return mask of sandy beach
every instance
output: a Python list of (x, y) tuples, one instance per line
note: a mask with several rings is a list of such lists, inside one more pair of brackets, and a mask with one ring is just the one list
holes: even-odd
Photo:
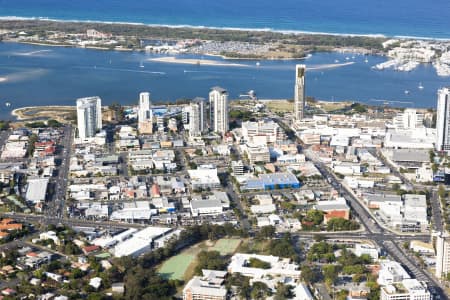
[(230, 63), (204, 59), (182, 59), (174, 57), (159, 57), (157, 58), (153, 58), (147, 59), (150, 61), (168, 63), (184, 64), (191, 65), (195, 65), (216, 66), (239, 67), (249, 67), (248, 65), (235, 63)]
[(62, 120), (65, 114), (74, 112), (77, 108), (74, 106), (65, 106), (54, 105), (50, 106), (34, 106), (22, 107), (12, 110), (11, 115), (15, 117), (18, 121), (31, 119), (39, 117), (44, 117), (53, 118), (58, 120)]

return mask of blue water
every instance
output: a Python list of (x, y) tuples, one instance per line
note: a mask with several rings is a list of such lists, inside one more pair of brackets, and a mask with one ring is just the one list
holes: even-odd
[[(25, 106), (58, 104), (63, 105), (74, 105), (76, 98), (95, 95), (101, 96), (105, 105), (116, 100), (123, 104), (137, 103), (138, 92), (150, 91), (154, 101), (166, 101), (199, 96), (207, 97), (210, 88), (219, 85), (229, 90), (231, 98), (238, 98), (240, 94), (254, 89), (260, 99), (275, 98), (293, 98), (294, 84), (295, 64), (304, 63), (310, 68), (333, 64), (337, 58), (341, 62), (347, 62), (346, 57), (355, 64), (339, 67), (307, 71), (306, 84), (306, 95), (325, 100), (352, 100), (375, 104), (381, 104), (380, 100), (400, 101), (391, 103), (397, 106), (422, 107), (434, 107), (436, 102), (436, 92), (438, 88), (450, 84), (450, 78), (445, 79), (437, 76), (434, 69), (429, 65), (422, 65), (412, 72), (406, 73), (391, 71), (374, 71), (370, 67), (387, 59), (380, 56), (367, 56), (368, 63), (364, 62), (365, 57), (361, 55), (349, 55), (337, 53), (317, 53), (307, 60), (261, 61), (259, 68), (253, 60), (237, 61), (246, 67), (188, 65), (154, 62), (147, 60), (158, 56), (137, 52), (103, 51), (75, 48), (37, 46), (13, 43), (0, 43), (0, 77), (8, 79), (0, 83), (0, 118), (8, 118), (12, 109)], [(185, 55), (181, 58), (199, 58), (221, 60), (220, 58)], [(425, 87), (422, 91), (418, 89), (419, 82)], [(10, 101), (12, 106), (8, 108), (3, 104)], [(409, 95), (404, 94), (405, 89), (410, 91)], [(229, 63), (237, 63), (233, 59)]]
[(390, 36), (413, 36), (437, 38), (450, 38), (450, 0), (374, 0), (370, 1), (350, 0), (277, 0), (229, 0), (225, 1), (197, 0), (87, 0), (66, 1), (60, 0), (0, 0), (0, 16), (41, 17), (64, 20), (90, 20), (120, 22), (138, 22), (148, 24), (189, 25), (202, 26), (246, 28), (267, 28), (279, 30), (289, 30), (319, 32), (365, 34), (382, 34)]

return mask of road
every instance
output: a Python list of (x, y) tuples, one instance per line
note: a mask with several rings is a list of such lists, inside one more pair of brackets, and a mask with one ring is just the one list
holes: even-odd
[(430, 203), (432, 211), (432, 219), (433, 229), (437, 232), (443, 232), (444, 230), (444, 224), (441, 207), (440, 201), (438, 195), (438, 193), (434, 190), (432, 190), (431, 198), (430, 199)]
[[(439, 282), (426, 270), (418, 268), (418, 263), (415, 259), (410, 257), (398, 244), (402, 237), (393, 233), (389, 233), (376, 222), (368, 211), (366, 207), (361, 204), (359, 200), (354, 197), (352, 192), (350, 191), (344, 186), (340, 184), (334, 174), (327, 169), (321, 162), (313, 161), (313, 162), (325, 178), (328, 178), (333, 186), (337, 186), (341, 187), (341, 193), (349, 202), (349, 204), (360, 220), (365, 226), (368, 233), (367, 237), (376, 242), (379, 246), (384, 248), (389, 255), (408, 268), (411, 273), (419, 280), (427, 282), (429, 286), (434, 287), (441, 298), (439, 299), (448, 299)], [(417, 239), (417, 236), (412, 236), (413, 239)]]
[(397, 170), (393, 164), (385, 158), (379, 150), (370, 149), (369, 152), (373, 155), (379, 160), (386, 166), (390, 168), (391, 172), (397, 177), (401, 179), (404, 184), (406, 185), (408, 190), (413, 190), (414, 186), (409, 180), (406, 176)]
[(95, 221), (82, 219), (63, 217), (43, 215), (36, 215), (17, 213), (0, 213), (0, 217), (14, 218), (17, 221), (27, 223), (25, 222), (47, 225), (51, 224), (55, 225), (62, 224), (70, 226), (81, 227), (99, 227), (122, 228), (143, 228), (149, 225), (141, 224), (137, 224), (125, 223), (110, 221)]
[(70, 160), (73, 130), (71, 125), (66, 125), (63, 130), (63, 136), (61, 142), (61, 147), (60, 152), (57, 158), (61, 159), (61, 163), (58, 169), (57, 177), (52, 177), (52, 183), (54, 187), (54, 192), (50, 199), (44, 212), (46, 216), (62, 218), (65, 213), (65, 200), (67, 187), (67, 183), (69, 170)]
[[(397, 244), (402, 240), (410, 239), (405, 236), (400, 236), (392, 232), (386, 231), (372, 216), (366, 207), (360, 203), (359, 199), (355, 197), (354, 193), (340, 183), (337, 177), (321, 162), (307, 151), (304, 151), (306, 158), (314, 163), (314, 164), (324, 177), (328, 179), (329, 183), (338, 190), (340, 190), (342, 196), (344, 196), (353, 211), (365, 227), (367, 232), (365, 236), (373, 241), (380, 247), (386, 251), (393, 258), (407, 267), (412, 274), (419, 280), (427, 282), (428, 286), (434, 288), (441, 299), (448, 299), (439, 281), (426, 270), (418, 267), (419, 263)], [(286, 126), (280, 118), (274, 118), (282, 127), (285, 128)], [(296, 142), (304, 146), (300, 139), (296, 137)], [(392, 167), (383, 157), (382, 161), (388, 166)], [(407, 179), (399, 173), (401, 179)], [(405, 180), (406, 184), (410, 185), (409, 181)], [(417, 235), (412, 237), (416, 239)], [(377, 152), (377, 157), (380, 155)], [(348, 237), (350, 235), (343, 235)]]
[(436, 191), (437, 187), (435, 186), (426, 186), (418, 184), (413, 184), (400, 172), (398, 172), (396, 168), (391, 163), (391, 162), (386, 159), (379, 150), (376, 151), (374, 150), (369, 151), (378, 158), (384, 164), (390, 168), (394, 175), (400, 178), (406, 184), (408, 188), (412, 189), (421, 190), (427, 190), (431, 192), (430, 204), (432, 211), (432, 221), (433, 229), (437, 232), (443, 232), (444, 228), (444, 223), (442, 213), (441, 206), (438, 195)]

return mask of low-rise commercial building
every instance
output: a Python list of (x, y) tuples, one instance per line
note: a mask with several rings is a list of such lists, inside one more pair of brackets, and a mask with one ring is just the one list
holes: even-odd
[(129, 238), (116, 245), (113, 249), (114, 256), (119, 257), (128, 256), (132, 256), (136, 257), (146, 252), (150, 251), (153, 247), (152, 243), (154, 239), (160, 238), (162, 236), (168, 233), (173, 230), (171, 228), (159, 227), (148, 227), (135, 233)]
[(380, 299), (383, 300), (431, 300), (431, 294), (427, 287), (426, 282), (421, 282), (416, 279), (406, 279), (399, 282), (392, 284), (387, 285), (381, 287), (381, 295)]
[(258, 178), (248, 179), (246, 183), (242, 188), (249, 190), (269, 190), (291, 188), (300, 188), (300, 183), (295, 175), (289, 172), (278, 172), (280, 173), (260, 174)]
[(36, 203), (45, 201), (49, 179), (47, 178), (31, 178), (27, 180), (28, 184), (25, 199), (33, 203)]
[[(253, 278), (262, 278), (267, 276), (276, 277), (287, 277), (291, 278), (295, 280), (300, 279), (300, 275), (301, 273), (297, 264), (291, 263), (289, 258), (282, 258), (274, 256), (270, 256), (253, 254), (249, 254), (237, 253), (231, 258), (231, 262), (228, 267), (228, 272), (233, 273), (239, 273), (245, 276)], [(265, 269), (250, 267), (248, 265), (252, 259), (260, 260), (270, 264), (270, 268)]]
[(227, 290), (224, 285), (225, 279), (227, 272), (223, 271), (209, 270), (202, 270), (202, 276), (195, 276), (188, 282), (183, 290), (183, 300), (227, 300)]
[(212, 167), (208, 166), (200, 166), (196, 169), (192, 170), (187, 170), (191, 181), (192, 188), (193, 190), (200, 189), (205, 189), (209, 188), (211, 189), (220, 187), (220, 181), (218, 177), (217, 168)]

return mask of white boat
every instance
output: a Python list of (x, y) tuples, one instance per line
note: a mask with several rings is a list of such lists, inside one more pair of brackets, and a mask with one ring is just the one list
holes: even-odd
[(344, 58), (347, 60), (350, 60), (350, 58), (348, 57)]
[(139, 66), (140, 68), (144, 68), (143, 62), (141, 61)]
[(420, 90), (424, 89), (424, 88), (421, 82), (420, 82), (418, 87)]
[(337, 63), (339, 63), (339, 60), (336, 59), (334, 62)]
[(403, 92), (407, 95), (411, 92), (408, 90), (406, 90)]
[(256, 66), (260, 66), (260, 62), (256, 62)]
[(368, 63), (368, 59), (367, 58), (363, 61), (366, 63)]

